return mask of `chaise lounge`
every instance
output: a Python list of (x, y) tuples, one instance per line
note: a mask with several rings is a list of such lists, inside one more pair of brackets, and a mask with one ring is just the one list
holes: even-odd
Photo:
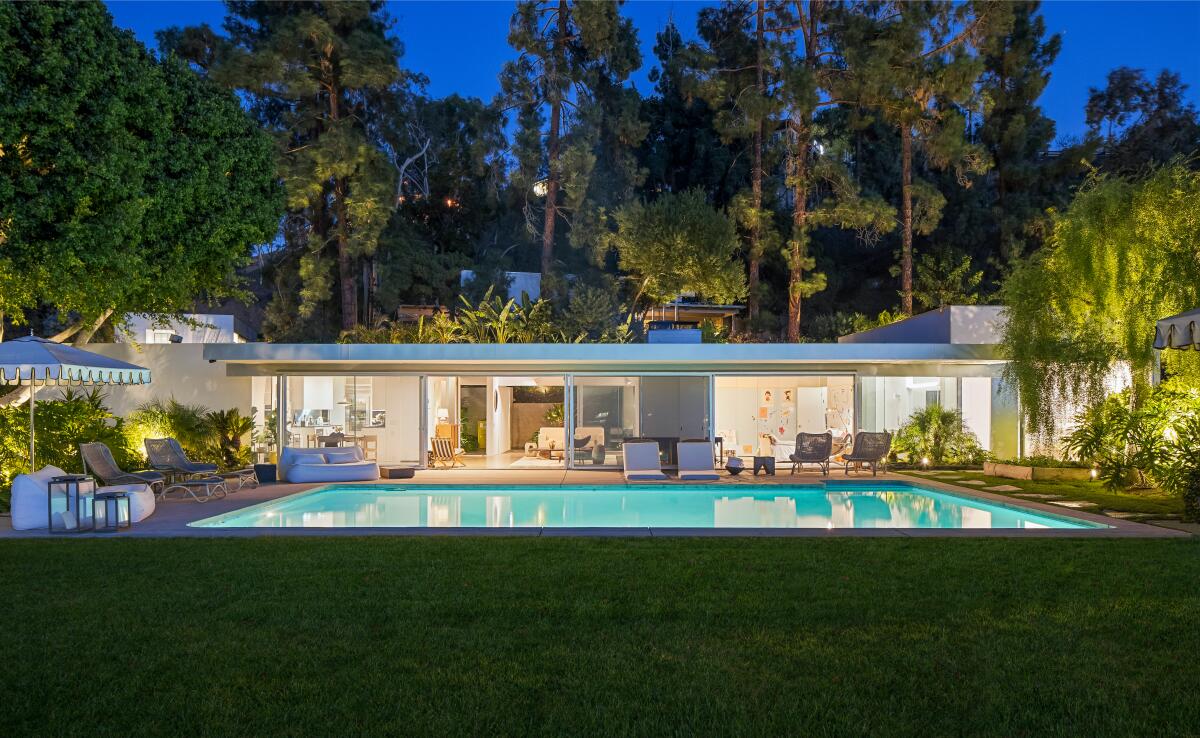
[(357, 446), (336, 449), (324, 448), (307, 448), (285, 447), (279, 457), (278, 468), (280, 479), (290, 483), (317, 483), (332, 482), (373, 481), (379, 479), (378, 462), (366, 460), (362, 448)]

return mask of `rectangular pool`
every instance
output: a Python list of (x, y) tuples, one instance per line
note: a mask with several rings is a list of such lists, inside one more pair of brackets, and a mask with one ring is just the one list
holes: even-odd
[(1108, 527), (1085, 521), (957, 495), (900, 482), (863, 483), (859, 482), (794, 485), (729, 486), (723, 485), (560, 486), (484, 485), (439, 486), (398, 484), (378, 485), (331, 485), (191, 523), (192, 527), (221, 528), (291, 527), (320, 528), (394, 527), (405, 528), (539, 528), (604, 527), (625, 528), (904, 528), (1083, 529)]

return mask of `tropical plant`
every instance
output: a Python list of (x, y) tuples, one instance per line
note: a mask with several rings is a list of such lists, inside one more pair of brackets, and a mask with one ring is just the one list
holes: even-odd
[(191, 460), (217, 464), (223, 469), (242, 468), (251, 461), (251, 448), (243, 446), (243, 441), (254, 429), (253, 419), (242, 415), (238, 409), (210, 410), (202, 406), (184, 404), (172, 398), (167, 400), (157, 399), (142, 405), (129, 415), (127, 436), (132, 447), (141, 449), (145, 438), (167, 437), (176, 439)]
[(912, 461), (928, 459), (931, 466), (973, 464), (981, 463), (984, 453), (975, 435), (965, 428), (961, 412), (935, 404), (913, 412), (897, 431), (893, 439), (892, 450), (897, 457), (905, 455)]
[[(36, 462), (39, 466), (52, 465), (76, 473), (83, 471), (78, 449), (80, 443), (97, 441), (104, 443), (110, 448), (117, 463), (124, 467), (140, 463), (136, 451), (130, 447), (122, 419), (114, 416), (103, 404), (103, 396), (95, 391), (84, 393), (70, 389), (57, 399), (39, 399), (36, 406)], [(27, 405), (0, 407), (0, 509), (8, 510), (11, 481), (15, 476), (29, 471), (29, 414)]]
[(1195, 483), (1200, 477), (1200, 391), (1172, 382), (1153, 389), (1135, 409), (1132, 405), (1132, 392), (1128, 390), (1113, 394), (1080, 412), (1076, 418), (1076, 428), (1064, 437), (1064, 445), (1068, 452), (1083, 462), (1096, 465), (1100, 479), (1111, 489), (1148, 488), (1155, 485), (1184, 498), (1189, 515), (1195, 516), (1199, 489)]
[(246, 467), (251, 462), (252, 450), (243, 444), (243, 440), (254, 430), (254, 422), (252, 418), (242, 415), (236, 407), (226, 410), (218, 410), (206, 412), (203, 417), (206, 434), (206, 453), (224, 470), (238, 469)]

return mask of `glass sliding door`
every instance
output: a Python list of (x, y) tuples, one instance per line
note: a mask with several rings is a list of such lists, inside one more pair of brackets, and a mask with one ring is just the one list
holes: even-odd
[(676, 445), (681, 439), (710, 439), (709, 376), (574, 376), (574, 446), (571, 465), (578, 468), (602, 467), (618, 468), (623, 465), (622, 442), (630, 438), (647, 438), (658, 442), (663, 466), (676, 466)]
[(572, 450), (572, 465), (578, 468), (600, 467), (617, 468), (622, 467), (621, 445), (624, 439), (639, 436), (641, 432), (640, 415), (640, 379), (636, 377), (578, 377), (573, 378), (574, 388), (574, 432), (575, 446)]
[(834, 453), (847, 442), (854, 431), (854, 377), (849, 375), (811, 376), (721, 376), (715, 377), (716, 432), (719, 452), (726, 456), (751, 457), (757, 455), (769, 455), (784, 461), (794, 452), (796, 435), (801, 432), (812, 433), (829, 432), (834, 436)]

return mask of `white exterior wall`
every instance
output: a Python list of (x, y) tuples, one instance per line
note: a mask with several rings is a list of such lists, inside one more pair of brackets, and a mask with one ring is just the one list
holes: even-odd
[(109, 344), (88, 344), (87, 350), (147, 368), (152, 372), (150, 385), (105, 388), (107, 406), (118, 416), (125, 416), (141, 405), (155, 399), (167, 400), (173, 398), (182, 403), (202, 406), (211, 409), (228, 409), (236, 407), (246, 415), (250, 414), (252, 400), (251, 377), (227, 377), (225, 364), (219, 362), (209, 363), (203, 356), (203, 344), (157, 344), (137, 346), (125, 343)]

